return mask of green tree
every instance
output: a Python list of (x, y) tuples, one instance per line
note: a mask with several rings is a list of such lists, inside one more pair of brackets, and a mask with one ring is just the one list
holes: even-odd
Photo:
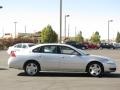
[(57, 42), (58, 38), (58, 36), (55, 31), (53, 31), (52, 27), (49, 25), (43, 29), (41, 33), (41, 42), (44, 43), (53, 43)]
[(116, 42), (119, 43), (120, 43), (120, 32), (117, 32)]
[(93, 34), (91, 37), (90, 41), (95, 44), (99, 44), (100, 42), (100, 36), (98, 31), (97, 31), (94, 33)]
[(76, 37), (75, 37), (77, 42), (81, 43), (84, 42), (84, 39), (82, 35), (82, 34), (81, 30)]

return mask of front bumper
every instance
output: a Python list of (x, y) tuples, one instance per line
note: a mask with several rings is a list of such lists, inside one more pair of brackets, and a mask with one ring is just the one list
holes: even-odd
[(116, 68), (109, 68), (111, 72), (112, 71), (115, 72), (116, 70)]
[(116, 64), (114, 63), (107, 63), (105, 64), (104, 65), (104, 72), (115, 72), (116, 70)]

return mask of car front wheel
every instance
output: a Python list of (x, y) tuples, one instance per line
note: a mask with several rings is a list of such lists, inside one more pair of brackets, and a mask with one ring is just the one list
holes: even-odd
[(87, 71), (89, 75), (93, 76), (94, 77), (102, 76), (102, 75), (104, 71), (102, 65), (98, 63), (91, 63), (88, 67), (88, 71)]
[(28, 62), (27, 64), (26, 62), (24, 69), (26, 74), (30, 76), (34, 76), (38, 74), (39, 72), (39, 65), (35, 62)]

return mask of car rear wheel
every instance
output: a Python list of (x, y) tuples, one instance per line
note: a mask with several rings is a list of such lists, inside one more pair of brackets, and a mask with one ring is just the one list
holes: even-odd
[(26, 62), (24, 69), (26, 74), (30, 76), (34, 76), (38, 74), (39, 72), (39, 65), (35, 62), (28, 62), (27, 64)]
[(91, 63), (88, 67), (88, 71), (87, 69), (88, 74), (94, 77), (102, 76), (102, 75), (104, 71), (102, 65), (98, 63)]

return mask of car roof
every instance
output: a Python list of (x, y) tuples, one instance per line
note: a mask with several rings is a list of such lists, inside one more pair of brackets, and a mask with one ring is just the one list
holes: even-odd
[(34, 46), (33, 46), (29, 49), (32, 49), (43, 46), (50, 45), (55, 45), (66, 46), (76, 49), (78, 49), (70, 45), (61, 43), (46, 43), (44, 44), (38, 44)]
[(33, 43), (17, 43), (14, 45), (21, 44), (35, 44)]

